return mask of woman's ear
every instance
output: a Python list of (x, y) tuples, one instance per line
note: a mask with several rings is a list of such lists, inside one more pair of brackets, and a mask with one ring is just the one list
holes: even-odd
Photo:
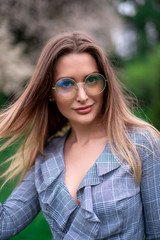
[(48, 100), (51, 102), (55, 101), (55, 91), (54, 91), (51, 89), (48, 94)]
[(54, 102), (56, 100), (53, 98), (54, 97), (50, 98), (49, 99), (50, 102)]
[(49, 93), (48, 99), (49, 98), (48, 100), (51, 102), (54, 102), (55, 100), (53, 93)]

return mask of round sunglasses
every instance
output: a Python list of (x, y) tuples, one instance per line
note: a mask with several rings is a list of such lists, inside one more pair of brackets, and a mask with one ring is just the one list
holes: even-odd
[(78, 85), (83, 84), (84, 86), (84, 88), (87, 94), (92, 95), (97, 95), (103, 92), (106, 86), (106, 83), (107, 81), (103, 75), (99, 73), (91, 73), (93, 74), (89, 74), (85, 79), (84, 82), (81, 82), (77, 83), (74, 79), (70, 78), (63, 78), (57, 81), (55, 85), (56, 86), (51, 88), (54, 90), (55, 90), (56, 95), (61, 98), (66, 99), (71, 99), (75, 97), (77, 93), (78, 87)]

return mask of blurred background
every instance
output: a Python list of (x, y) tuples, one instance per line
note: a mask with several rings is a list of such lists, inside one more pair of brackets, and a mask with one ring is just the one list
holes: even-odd
[[(41, 51), (47, 40), (58, 33), (65, 31), (81, 30), (95, 38), (105, 51), (111, 62), (119, 78), (139, 101), (140, 108), (135, 110), (135, 114), (149, 122), (160, 130), (160, 31), (160, 0), (56, 0), (0, 0), (0, 102), (0, 106), (3, 107), (14, 97), (20, 94), (23, 88), (30, 78), (32, 74)], [(48, 225), (41, 214), (21, 233), (12, 239), (18, 240), (52, 239)], [(10, 193), (15, 185), (16, 181), (5, 186), (0, 193), (0, 201), (3, 202)], [(13, 153), (14, 148), (0, 153), (0, 163)]]

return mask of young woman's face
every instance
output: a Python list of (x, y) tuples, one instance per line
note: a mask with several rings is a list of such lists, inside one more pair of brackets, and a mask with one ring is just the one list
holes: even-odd
[[(102, 106), (103, 102), (103, 92), (98, 95), (88, 95), (84, 88), (84, 84), (78, 84), (78, 89), (76, 94), (73, 98), (69, 99), (64, 99), (58, 96), (53, 89), (53, 98), (55, 99), (57, 106), (59, 110), (62, 114), (64, 116), (68, 119), (71, 124), (91, 124), (96, 122), (100, 119)], [(77, 54), (70, 54), (63, 56), (59, 58), (55, 65), (54, 74), (54, 81), (53, 88), (59, 79), (66, 78), (70, 78), (74, 79), (76, 83), (84, 82), (85, 78), (90, 74), (99, 72), (99, 70), (95, 60), (90, 54), (86, 53), (81, 53)]]

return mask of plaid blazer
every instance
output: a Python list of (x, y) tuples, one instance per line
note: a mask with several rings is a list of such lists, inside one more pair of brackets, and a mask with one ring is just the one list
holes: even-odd
[(36, 160), (35, 164), (26, 175), (22, 182), (13, 192), (3, 205), (0, 203), (0, 240), (8, 239), (16, 234), (26, 227), (33, 219), (41, 209), (49, 224), (54, 240), (91, 240), (95, 239), (112, 240), (143, 240), (145, 234), (147, 239), (155, 240), (160, 239), (160, 157), (159, 150), (152, 141), (150, 137), (145, 131), (142, 130), (137, 133), (132, 133), (130, 136), (136, 145), (142, 164), (142, 179), (140, 185), (136, 186), (135, 179), (130, 166), (126, 161), (117, 155), (112, 153), (109, 143), (107, 142), (104, 150), (95, 163), (89, 170), (83, 179), (77, 190), (77, 197), (80, 203), (80, 207), (73, 199), (67, 189), (64, 180), (65, 169), (63, 155), (63, 148), (67, 133), (62, 137), (57, 137), (51, 140), (44, 149), (46, 156), (39, 155)]

